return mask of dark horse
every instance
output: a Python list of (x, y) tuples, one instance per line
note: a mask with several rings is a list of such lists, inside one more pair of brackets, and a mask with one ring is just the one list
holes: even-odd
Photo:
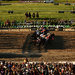
[(38, 36), (35, 31), (31, 36), (31, 40), (35, 47), (37, 44), (37, 46), (40, 50), (41, 46), (42, 46), (46, 47), (49, 42), (53, 40), (54, 40), (55, 34), (54, 33), (50, 34), (52, 33), (48, 33), (48, 36), (47, 34), (43, 35), (46, 37), (42, 38), (44, 37), (40, 37), (40, 33)]

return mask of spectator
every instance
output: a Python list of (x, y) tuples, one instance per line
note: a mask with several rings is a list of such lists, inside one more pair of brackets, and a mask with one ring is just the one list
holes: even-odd
[(4, 22), (2, 20), (1, 25), (1, 27), (4, 27)]
[(29, 18), (31, 18), (31, 13), (29, 11)]
[(28, 59), (26, 57), (24, 60), (24, 63), (27, 63), (28, 61)]
[(26, 19), (29, 17), (28, 12), (25, 13)]
[(35, 18), (35, 13), (32, 14), (33, 18)]
[(37, 11), (36, 16), (38, 19), (39, 17), (39, 15)]

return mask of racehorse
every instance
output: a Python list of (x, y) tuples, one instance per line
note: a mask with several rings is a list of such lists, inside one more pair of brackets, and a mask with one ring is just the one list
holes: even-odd
[[(40, 29), (38, 32), (35, 31), (35, 32), (31, 35), (31, 40), (32, 40), (32, 42), (36, 46), (36, 44), (40, 50), (41, 45), (43, 46), (46, 47), (48, 43), (50, 42), (51, 40), (54, 40), (55, 37), (55, 34), (54, 33), (50, 33), (48, 31), (46, 32), (45, 30), (43, 35), (43, 33), (41, 33)], [(37, 34), (38, 33), (38, 34)]]

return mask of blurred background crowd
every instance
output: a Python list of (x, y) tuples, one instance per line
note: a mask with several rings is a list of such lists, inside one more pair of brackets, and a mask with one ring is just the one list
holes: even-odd
[(24, 62), (20, 63), (20, 62), (15, 63), (17, 62), (12, 62), (0, 61), (0, 75), (75, 75), (75, 68), (73, 63), (56, 63), (42, 62), (29, 62), (27, 58), (25, 58)]

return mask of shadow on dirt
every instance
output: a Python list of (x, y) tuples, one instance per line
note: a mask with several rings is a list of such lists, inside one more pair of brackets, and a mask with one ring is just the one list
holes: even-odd
[(48, 44), (46, 48), (49, 49), (65, 49), (64, 41), (62, 36), (55, 36), (55, 40), (54, 40), (49, 43)]
[(31, 57), (32, 58), (37, 57), (37, 58), (41, 57), (41, 54), (23, 54), (25, 55), (21, 54), (9, 53), (0, 53), (0, 58), (18, 58)]
[(31, 42), (30, 35), (28, 35), (22, 49), (23, 49), (22, 53), (24, 53), (26, 51), (31, 52), (35, 52), (33, 51), (38, 50), (39, 53), (41, 53), (43, 49), (46, 53), (48, 51), (46, 50), (55, 49), (65, 49), (63, 37), (61, 36), (55, 36), (55, 40), (52, 40), (48, 42), (46, 46), (42, 46), (41, 44), (40, 48), (32, 43)]

